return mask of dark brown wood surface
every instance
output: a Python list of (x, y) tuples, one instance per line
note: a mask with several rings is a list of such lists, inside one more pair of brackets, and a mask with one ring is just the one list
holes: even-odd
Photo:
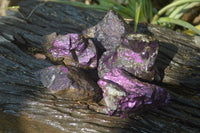
[[(154, 35), (160, 42), (159, 53), (157, 63), (159, 70), (163, 75), (162, 83), (158, 83), (167, 89), (171, 96), (170, 103), (166, 106), (159, 109), (150, 111), (133, 118), (121, 118), (114, 116), (103, 115), (88, 108), (88, 105), (75, 102), (68, 99), (59, 98), (44, 91), (45, 89), (41, 84), (39, 80), (35, 78), (34, 73), (43, 68), (54, 64), (48, 60), (38, 60), (33, 56), (37, 53), (45, 53), (42, 49), (43, 36), (56, 32), (60, 34), (72, 33), (79, 33), (83, 30), (96, 24), (102, 19), (106, 13), (83, 9), (66, 5), (51, 3), (41, 3), (33, 1), (27, 1), (20, 4), (20, 12), (11, 14), (8, 16), (0, 18), (0, 114), (2, 119), (0, 119), (0, 130), (8, 132), (9, 126), (11, 131), (24, 132), (23, 127), (26, 127), (18, 121), (15, 124), (15, 130), (11, 130), (13, 126), (1, 121), (6, 119), (8, 114), (18, 118), (25, 118), (31, 121), (47, 125), (64, 132), (111, 132), (115, 133), (132, 132), (200, 132), (200, 76), (200, 37), (193, 37), (158, 26), (144, 24), (140, 24), (137, 32)], [(30, 122), (30, 127), (33, 126)]]

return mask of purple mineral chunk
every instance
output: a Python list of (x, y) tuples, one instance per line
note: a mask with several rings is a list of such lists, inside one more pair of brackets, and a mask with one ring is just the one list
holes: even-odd
[(163, 89), (155, 85), (140, 81), (138, 79), (134, 78), (126, 72), (118, 68), (116, 68), (111, 71), (107, 73), (106, 73), (104, 77), (98, 81), (99, 86), (103, 89), (103, 94), (104, 100), (107, 106), (110, 115), (117, 114), (121, 115), (122, 116), (126, 114), (137, 114), (142, 112), (142, 111), (157, 107), (158, 107), (167, 103), (169, 99), (169, 94)]
[(82, 50), (76, 49), (75, 53), (76, 53), (78, 60), (78, 61), (80, 65), (80, 66), (84, 68), (84, 66), (88, 66), (90, 68), (96, 68), (97, 66), (97, 52), (94, 44), (92, 40), (90, 39), (88, 39), (88, 43), (87, 48), (86, 48)]
[(97, 55), (96, 48), (92, 40), (83, 38), (83, 36), (73, 33), (69, 33), (71, 34), (61, 35), (58, 36), (54, 34), (47, 36), (48, 41), (46, 41), (52, 45), (46, 45), (47, 55), (51, 59), (54, 61), (61, 61), (65, 63), (65, 65), (76, 66), (76, 67), (87, 68), (96, 68), (97, 66)]
[(37, 76), (39, 76), (40, 80), (44, 86), (45, 87), (46, 87), (48, 92), (56, 94), (59, 96), (67, 98), (70, 98), (74, 100), (81, 100), (94, 101), (98, 102), (102, 97), (101, 89), (98, 86), (96, 82), (89, 78), (85, 72), (77, 68), (69, 66), (65, 67), (66, 66), (52, 66), (43, 69), (37, 72)]
[(106, 73), (114, 68), (120, 68), (127, 71), (137, 77), (142, 79), (151, 81), (154, 80), (155, 76), (157, 76), (155, 72), (154, 64), (158, 53), (158, 43), (154, 41), (149, 41), (153, 39), (139, 40), (139, 38), (129, 37), (135, 35), (133, 34), (130, 35), (127, 35), (123, 40), (121, 45), (117, 47), (115, 51), (114, 52), (106, 51), (102, 56), (99, 62), (98, 71), (99, 77), (103, 77)]
[(70, 52), (71, 54), (70, 50), (72, 50), (78, 47), (79, 46), (83, 46), (83, 42), (84, 43), (80, 36), (77, 34), (68, 34), (66, 35), (58, 36), (53, 43), (53, 48), (52, 46), (49, 50), (51, 54), (52, 53), (53, 56), (56, 57), (72, 56), (72, 54), (69, 55)]
[(103, 46), (106, 50), (110, 50), (115, 48), (116, 47), (121, 44), (121, 39), (122, 35), (126, 33), (127, 32), (131, 32), (130, 28), (129, 27), (123, 19), (114, 11), (110, 10), (105, 16), (102, 21), (101, 20), (98, 24), (91, 28), (85, 30), (83, 33), (86, 37), (92, 38), (96, 38)]

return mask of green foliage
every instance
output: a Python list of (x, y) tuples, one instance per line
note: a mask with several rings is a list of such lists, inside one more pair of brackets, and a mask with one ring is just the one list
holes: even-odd
[(169, 23), (176, 24), (187, 28), (192, 30), (198, 34), (200, 35), (200, 30), (199, 30), (189, 23), (187, 23), (187, 22), (180, 19), (166, 17), (162, 17), (158, 19), (157, 22), (160, 23), (167, 23), (165, 22)]
[[(200, 0), (174, 0), (174, 1), (163, 8), (159, 11), (158, 12), (154, 17), (152, 20), (152, 23), (158, 19), (159, 17), (160, 16), (166, 12), (168, 13), (165, 15), (170, 16), (172, 13), (175, 17), (176, 14), (177, 16), (177, 14), (182, 12), (182, 13), (187, 11), (186, 6), (190, 5), (189, 4), (193, 5), (192, 7), (196, 4), (198, 4), (200, 1)], [(195, 3), (193, 3), (194, 1)]]
[[(180, 19), (184, 13), (188, 11), (188, 10), (192, 8), (196, 5), (198, 5), (200, 4), (200, 0), (174, 0), (173, 2), (169, 4), (164, 7), (159, 11), (158, 12), (154, 17), (151, 22), (153, 24), (157, 24), (168, 27), (173, 29), (176, 26), (174, 25), (179, 25), (186, 28), (193, 30), (195, 32), (200, 35), (200, 30), (194, 27), (194, 26), (187, 22)], [(163, 17), (160, 17), (161, 16)]]
[(122, 16), (128, 18), (134, 18), (135, 20), (134, 30), (136, 33), (137, 27), (137, 25), (139, 21), (144, 22), (150, 22), (150, 21), (152, 18), (153, 14), (153, 10), (151, 0), (128, 0), (128, 4), (127, 5), (123, 5), (113, 1), (114, 0), (100, 0), (100, 6), (107, 6), (119, 13)]
[[(135, 24), (134, 29), (136, 33), (137, 27), (137, 25), (139, 21), (144, 22), (150, 22), (150, 21), (152, 18), (153, 14), (151, 0), (128, 0), (128, 4), (127, 5), (123, 5), (118, 3), (113, 0), (99, 0), (99, 5), (85, 5), (84, 3), (80, 2), (73, 2), (65, 0), (47, 0), (45, 1), (50, 1), (59, 3), (63, 3), (68, 4), (85, 8), (107, 11), (111, 9), (116, 11), (117, 12), (122, 16), (128, 18), (135, 18)], [(126, 1), (127, 0), (124, 0), (124, 4)]]
[[(137, 30), (137, 25), (140, 17), (142, 5), (142, 3), (136, 3), (135, 15), (134, 19), (135, 18), (134, 28), (134, 32), (138, 31)], [(138, 6), (138, 4), (139, 4), (139, 5)]]
[[(180, 20), (181, 16), (187, 11), (196, 5), (200, 4), (200, 0), (175, 0), (163, 8), (154, 15), (152, 10), (154, 10), (152, 6), (151, 0), (124, 0), (122, 4), (118, 3), (113, 0), (99, 0), (99, 5), (85, 5), (84, 3), (80, 2), (73, 2), (65, 0), (44, 0), (47, 1), (51, 1), (59, 3), (63, 3), (81, 7), (85, 8), (89, 8), (91, 9), (107, 11), (111, 9), (116, 11), (117, 12), (122, 16), (126, 18), (131, 18), (135, 19), (134, 31), (136, 32), (138, 22), (146, 22), (146, 23), (150, 22), (153, 24), (157, 24), (168, 27), (174, 29), (175, 25), (179, 25), (192, 30), (199, 34), (199, 30), (197, 29), (192, 25), (182, 20)], [(128, 4), (125, 3), (129, 2), (128, 3)]]

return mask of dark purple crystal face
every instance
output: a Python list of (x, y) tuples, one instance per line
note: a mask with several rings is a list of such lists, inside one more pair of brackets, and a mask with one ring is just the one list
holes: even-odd
[(121, 44), (121, 39), (122, 35), (123, 35), (128, 32), (132, 32), (131, 31), (129, 27), (125, 22), (118, 14), (111, 10), (110, 10), (103, 19), (102, 21), (101, 21), (96, 25), (95, 26), (84, 31), (83, 32), (84, 36), (91, 38), (95, 38), (99, 41), (100, 41), (103, 46), (106, 50), (111, 50), (115, 48), (119, 45)]
[(53, 93), (55, 93), (61, 90), (63, 90), (67, 88), (69, 88), (70, 84), (70, 79), (69, 79), (67, 74), (69, 70), (67, 67), (63, 66), (50, 66), (52, 67), (48, 67), (41, 70), (37, 72), (38, 77), (39, 75), (40, 80), (44, 86), (44, 87), (48, 88), (49, 91)]
[(128, 38), (124, 38), (124, 39), (121, 45), (116, 48), (114, 52), (106, 51), (102, 56), (99, 62), (98, 71), (99, 76), (100, 78), (104, 76), (107, 72), (112, 70), (114, 68), (120, 68), (127, 71), (137, 77), (142, 79), (151, 81), (154, 80), (155, 74), (154, 65), (158, 52), (158, 43), (154, 41), (152, 42), (145, 42), (141, 40), (137, 40)]
[(142, 34), (127, 34), (123, 39), (122, 44), (127, 47), (131, 50), (136, 54), (135, 57), (135, 62), (142, 64), (143, 64), (143, 66), (146, 70), (147, 71), (152, 70), (152, 68), (154, 64), (158, 53), (159, 45), (157, 41), (153, 37)]
[(145, 110), (151, 109), (153, 107), (158, 107), (162, 105), (167, 103), (169, 99), (169, 94), (163, 89), (155, 85), (140, 81), (138, 79), (134, 78), (131, 76), (126, 72), (118, 68), (116, 68), (111, 71), (107, 73), (106, 74), (103, 78), (98, 81), (99, 86), (103, 89), (103, 94), (104, 100), (106, 104), (111, 115), (115, 113), (121, 115), (134, 113), (137, 114)]
[(90, 68), (96, 68), (97, 66), (97, 53), (96, 48), (92, 40), (90, 39), (86, 40), (88, 41), (87, 44), (88, 44), (86, 48), (85, 46), (85, 49), (76, 49), (75, 53), (76, 53), (78, 61), (78, 62), (80, 65), (80, 67), (82, 67), (86, 66)]
[(65, 35), (61, 35), (55, 38), (54, 42), (53, 40), (53, 45), (48, 50), (51, 55), (56, 58), (63, 58), (64, 63), (67, 65), (75, 66), (79, 67), (88, 68), (96, 68), (97, 66), (97, 55), (96, 48), (92, 40), (90, 39), (84, 39), (81, 35), (72, 33)]
[[(53, 43), (53, 47), (50, 48), (49, 51), (54, 57), (62, 57), (69, 56), (70, 50), (72, 50), (76, 48), (76, 47), (80, 45), (80, 46), (84, 44), (82, 44), (83, 42), (83, 41), (79, 36), (78, 34), (68, 34), (66, 35), (60, 36), (56, 38), (56, 39)], [(71, 54), (70, 56), (72, 56)]]

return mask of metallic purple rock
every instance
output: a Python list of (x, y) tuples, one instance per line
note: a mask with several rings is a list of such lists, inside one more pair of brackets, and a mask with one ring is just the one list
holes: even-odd
[(104, 53), (99, 61), (98, 72), (100, 78), (104, 76), (107, 72), (112, 70), (114, 68), (120, 68), (127, 71), (137, 77), (142, 79), (151, 81), (154, 80), (155, 76), (157, 76), (155, 72), (154, 64), (158, 53), (158, 43), (154, 41), (151, 41), (147, 42), (142, 40), (138, 40), (138, 38), (125, 37), (123, 40), (121, 45), (116, 48), (114, 52), (107, 51), (105, 52)]
[(102, 97), (102, 92), (100, 88), (98, 86), (96, 82), (89, 78), (85, 72), (77, 68), (69, 66), (65, 67), (66, 66), (53, 66), (42, 69), (35, 74), (38, 76), (39, 76), (40, 80), (44, 86), (45, 87), (47, 88), (48, 92), (53, 93), (56, 95), (66, 98), (70, 98), (74, 100), (80, 100), (93, 101), (98, 102)]
[(167, 103), (168, 103), (169, 98), (169, 94), (163, 89), (155, 85), (140, 81), (138, 79), (134, 78), (126, 72), (118, 68), (116, 68), (111, 71), (107, 73), (106, 74), (103, 78), (98, 81), (99, 86), (103, 89), (103, 94), (104, 100), (107, 106), (110, 115), (117, 114), (121, 115), (122, 116), (126, 114), (137, 114), (142, 112), (142, 111), (157, 107), (158, 107)]
[(123, 35), (128, 32), (131, 32), (131, 28), (126, 23), (115, 11), (110, 10), (105, 16), (102, 21), (101, 20), (98, 24), (91, 28), (87, 29), (84, 31), (83, 32), (84, 36), (91, 38), (96, 38), (103, 46), (106, 50), (110, 50), (115, 48), (119, 45), (121, 44), (121, 39), (122, 35)]
[(96, 68), (97, 66), (97, 53), (96, 48), (92, 40), (90, 39), (84, 39), (81, 35), (73, 33), (70, 33), (70, 34), (55, 36), (53, 37), (56, 38), (52, 41), (52, 45), (49, 49), (48, 47), (48, 52), (50, 56), (53, 56), (53, 58), (62, 58), (59, 60), (61, 60), (67, 65), (85, 68)]
[(96, 68), (97, 66), (97, 52), (94, 44), (92, 40), (90, 39), (88, 39), (88, 40), (87, 44), (88, 42), (87, 48), (83, 49), (78, 50), (80, 49), (77, 48), (75, 52), (77, 56), (79, 64), (80, 64), (80, 66), (84, 68), (86, 66), (88, 66), (90, 68)]

